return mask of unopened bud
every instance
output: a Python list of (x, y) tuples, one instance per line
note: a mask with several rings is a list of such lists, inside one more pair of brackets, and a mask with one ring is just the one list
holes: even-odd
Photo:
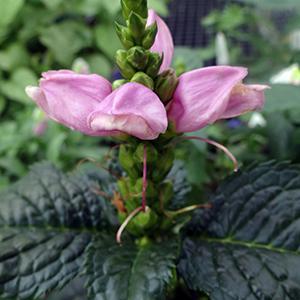
[(174, 195), (174, 191), (173, 184), (171, 181), (166, 181), (161, 184), (159, 189), (160, 191), (160, 198), (163, 202), (163, 203), (166, 207), (170, 202), (172, 199)]
[(148, 63), (148, 56), (147, 52), (141, 47), (137, 46), (136, 47), (132, 47), (127, 53), (127, 61), (135, 68), (139, 70), (144, 70)]
[(145, 144), (144, 143), (140, 143), (136, 149), (134, 153), (134, 159), (136, 162), (137, 163), (143, 163), (144, 159), (144, 149), (146, 146), (147, 162), (148, 163), (153, 162), (157, 160), (158, 156), (158, 152), (152, 144), (150, 144), (150, 143), (145, 146)]
[(151, 77), (150, 77), (146, 74), (142, 72), (138, 72), (132, 77), (131, 82), (136, 82), (141, 84), (147, 87), (152, 90), (154, 89), (154, 82)]
[(120, 80), (115, 80), (112, 84), (112, 89), (114, 90), (127, 83), (128, 81), (124, 79), (118, 79)]
[(125, 27), (121, 25), (116, 22), (115, 21), (115, 26), (117, 34), (121, 42), (126, 49), (129, 49), (135, 45), (135, 43), (134, 39), (131, 35), (128, 28)]
[(158, 53), (154, 52), (150, 52), (150, 53), (148, 56), (148, 64), (145, 72), (151, 77), (154, 78), (158, 75), (159, 71), (163, 61), (163, 56), (162, 56)]
[(158, 217), (156, 213), (150, 208), (148, 206), (145, 212), (141, 212), (134, 218), (132, 220), (128, 225), (127, 230), (133, 234), (137, 235), (141, 235), (146, 233), (149, 230), (157, 226), (158, 221)]
[(145, 34), (146, 20), (134, 12), (131, 12), (128, 19), (127, 24), (130, 34), (134, 37), (136, 41), (140, 41), (144, 34)]
[(153, 45), (155, 41), (158, 29), (157, 24), (156, 22), (146, 28), (144, 36), (142, 42), (142, 46), (146, 49), (150, 49)]
[(118, 50), (116, 53), (116, 62), (118, 66), (123, 77), (130, 80), (136, 72), (136, 71), (132, 66), (127, 60), (127, 51), (123, 50)]
[(139, 175), (137, 170), (135, 166), (135, 162), (133, 158), (134, 153), (133, 152), (130, 148), (124, 145), (121, 145), (119, 151), (119, 161), (122, 167), (127, 173), (131, 178), (138, 178)]
[[(157, 187), (153, 184), (153, 182), (148, 179), (147, 182), (146, 197), (149, 198), (155, 198), (157, 197), (158, 193)], [(140, 178), (136, 181), (134, 189), (136, 194), (140, 194), (143, 189), (143, 178)], [(139, 198), (140, 200), (140, 197)]]
[(146, 19), (147, 19), (148, 15), (148, 13), (147, 0), (121, 0), (121, 3), (123, 15), (126, 20), (128, 19), (131, 12), (132, 11), (133, 11), (138, 14), (142, 17)]
[(153, 171), (153, 175), (152, 178), (154, 178), (156, 182), (161, 182), (167, 175), (170, 171), (172, 167), (174, 162), (175, 156), (174, 152), (172, 148), (167, 148), (164, 153), (160, 153), (160, 155), (158, 159), (155, 164), (155, 167)]
[(162, 101), (162, 102), (166, 104), (167, 102), (171, 100), (179, 82), (178, 78), (177, 78), (175, 70), (171, 69), (168, 69), (159, 75), (156, 81), (155, 87), (155, 91)]

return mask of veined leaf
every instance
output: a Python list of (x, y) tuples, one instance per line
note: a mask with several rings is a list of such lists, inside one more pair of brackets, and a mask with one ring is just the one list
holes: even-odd
[(86, 271), (89, 278), (87, 284), (90, 299), (105, 300), (164, 300), (167, 286), (172, 283), (175, 275), (175, 262), (178, 250), (178, 245), (176, 241), (168, 241), (164, 243), (151, 245), (138, 248), (135, 244), (128, 242), (121, 246), (116, 244), (113, 238), (105, 236), (99, 236), (96, 241), (91, 245), (86, 262)]
[(180, 273), (184, 278), (188, 286), (193, 290), (204, 291), (214, 300), (252, 299), (279, 300), (289, 299), (294, 300), (300, 299), (300, 169), (284, 163), (277, 164), (270, 162), (236, 175), (221, 186), (213, 201), (213, 207), (208, 213), (207, 211), (196, 214), (187, 228), (179, 268)]
[(81, 272), (81, 267), (85, 254), (85, 250), (97, 232), (115, 224), (116, 222), (113, 209), (108, 200), (96, 193), (96, 189), (101, 190), (102, 194), (110, 193), (107, 178), (93, 174), (93, 178), (83, 175), (65, 176), (50, 164), (45, 163), (34, 166), (30, 173), (18, 183), (5, 192), (0, 194), (0, 299), (37, 299), (45, 295), (53, 289), (62, 287)]

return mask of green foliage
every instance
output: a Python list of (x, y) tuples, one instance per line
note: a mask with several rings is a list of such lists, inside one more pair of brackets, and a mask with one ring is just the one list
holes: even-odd
[(179, 270), (190, 289), (205, 291), (213, 300), (226, 299), (294, 299), (300, 298), (300, 280), (299, 267), (300, 263), (299, 246), (299, 218), (300, 172), (298, 167), (294, 167), (284, 163), (269, 162), (236, 175), (224, 183), (213, 198), (213, 208), (209, 211), (197, 213), (185, 230), (182, 254), (179, 264)]
[[(177, 238), (178, 230), (156, 232), (152, 235), (135, 238), (128, 235), (124, 237), (122, 246), (116, 243), (114, 235), (117, 223), (115, 211), (110, 203), (115, 187), (111, 177), (95, 169), (65, 175), (49, 163), (36, 164), (27, 176), (0, 195), (0, 299), (42, 299), (51, 292), (62, 288), (75, 278), (75, 282), (66, 287), (61, 295), (55, 294), (48, 299), (85, 298), (82, 285), (86, 281), (87, 299), (150, 300), (179, 299), (185, 288), (177, 274), (183, 277), (188, 288), (195, 291), (201, 299), (209, 299), (201, 293), (206, 292), (212, 300), (239, 298), (284, 299), (288, 296), (292, 299), (298, 299), (300, 294), (299, 258), (299, 216), (300, 168), (286, 163), (269, 162), (250, 168), (231, 177), (222, 184), (214, 196), (211, 209), (196, 212)], [(188, 191), (184, 173), (179, 165), (168, 175), (175, 186), (173, 205), (178, 208), (185, 202)], [(187, 222), (189, 218), (173, 220), (173, 229)], [(181, 297), (192, 299), (188, 290)], [(180, 253), (179, 266), (175, 267)], [(163, 214), (158, 218), (167, 218)]]
[(88, 292), (90, 299), (130, 300), (162, 300), (166, 299), (166, 287), (175, 279), (175, 261), (177, 257), (178, 245), (177, 241), (169, 241), (162, 243), (152, 244), (148, 246), (138, 247), (133, 243), (126, 241), (122, 247), (116, 244), (115, 240), (110, 237), (101, 236), (89, 247), (86, 264), (86, 270), (88, 278), (87, 285)]
[(298, 0), (287, 0), (283, 1), (279, 0), (238, 0), (241, 2), (249, 4), (253, 4), (260, 7), (265, 8), (277, 10), (280, 9), (300, 9), (300, 4)]
[(275, 85), (271, 85), (271, 89), (266, 91), (266, 100), (267, 98), (266, 104), (264, 108), (264, 113), (282, 112), (294, 110), (300, 108), (300, 87), (291, 85), (284, 84), (277, 84)]
[(1, 281), (0, 288), (1, 298), (35, 299), (46, 294), (55, 288), (60, 288), (81, 272), (86, 249), (98, 230), (102, 230), (116, 224), (116, 220), (113, 209), (104, 197), (96, 194), (96, 189), (101, 189), (105, 193), (111, 193), (107, 176), (98, 173), (97, 181), (86, 175), (80, 175), (66, 176), (49, 164), (43, 163), (33, 167), (30, 173), (15, 185), (0, 195), (1, 202), (0, 223), (0, 275)]
[[(90, 158), (99, 160), (106, 151), (106, 145), (101, 146), (101, 139), (85, 137), (46, 120), (34, 107), (24, 90), (27, 85), (37, 85), (41, 72), (53, 69), (72, 69), (72, 65), (77, 58), (81, 57), (89, 64), (91, 72), (99, 74), (110, 79), (114, 67), (113, 60), (115, 52), (120, 46), (114, 27), (114, 21), (120, 14), (120, 4), (118, 0), (72, 0), (68, 1), (56, 0), (44, 0), (40, 1), (32, 0), (2, 0), (0, 14), (0, 115), (1, 119), (0, 152), (0, 189), (21, 176), (25, 173), (27, 165), (43, 159), (47, 159), (66, 169), (75, 168), (78, 161), (86, 158)], [(166, 3), (158, 0), (152, 0), (149, 6), (157, 8), (160, 13), (167, 14)], [(42, 136), (36, 136), (33, 130), (43, 122), (48, 122), (48, 127)]]
[[(235, 65), (243, 65), (249, 67), (251, 76), (255, 78), (267, 79), (279, 70), (286, 67), (292, 63), (298, 61), (299, 51), (291, 47), (289, 34), (294, 30), (298, 29), (298, 23), (291, 17), (279, 28), (274, 20), (273, 16), (267, 8), (259, 10), (250, 5), (241, 5), (237, 4), (227, 4), (224, 10), (217, 10), (213, 11), (202, 20), (202, 24), (206, 27), (208, 32), (214, 35), (221, 31), (227, 40), (230, 59), (228, 64)], [(259, 1), (252, 1), (261, 4), (265, 2), (274, 3), (273, 0)], [(298, 11), (295, 11), (295, 20), (299, 19)], [(210, 47), (215, 47), (215, 41), (213, 40)], [(287, 1), (279, 1), (284, 5)], [(249, 50), (245, 50), (246, 46)]]

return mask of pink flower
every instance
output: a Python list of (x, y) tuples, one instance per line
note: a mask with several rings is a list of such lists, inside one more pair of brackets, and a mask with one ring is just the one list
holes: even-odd
[(245, 85), (241, 82), (248, 74), (247, 69), (240, 67), (221, 66), (217, 67), (208, 67), (188, 72), (179, 77), (179, 83), (168, 109), (168, 118), (175, 123), (177, 132), (190, 132), (198, 130), (221, 119), (230, 118), (255, 110), (260, 110), (264, 104), (264, 90), (269, 87), (262, 85)]
[[(123, 134), (131, 135), (143, 140), (153, 140), (166, 131), (168, 124), (168, 119), (175, 124), (178, 133), (189, 132), (198, 130), (220, 119), (229, 118), (254, 110), (261, 109), (264, 103), (264, 90), (268, 87), (263, 85), (243, 85), (242, 80), (247, 76), (247, 70), (241, 67), (220, 66), (199, 69), (186, 73), (179, 77), (179, 83), (169, 104), (165, 107), (158, 97), (153, 91), (138, 83), (128, 83), (113, 91), (111, 83), (101, 76), (94, 74), (78, 74), (74, 72), (65, 70), (57, 71), (50, 71), (42, 74), (42, 78), (39, 87), (28, 86), (25, 91), (50, 118), (70, 128), (92, 136), (113, 136)], [(149, 10), (148, 25), (157, 22), (158, 32), (152, 51), (156, 51), (163, 55), (164, 59), (160, 72), (164, 71), (170, 67), (174, 50), (174, 46), (171, 34), (167, 26), (162, 19), (158, 17), (153, 10)]]
[(172, 36), (170, 31), (168, 27), (164, 21), (156, 14), (154, 10), (149, 10), (149, 14), (148, 18), (147, 25), (150, 25), (157, 21), (158, 30), (155, 42), (151, 49), (151, 51), (160, 53), (164, 56), (163, 58), (163, 62), (160, 70), (161, 72), (170, 67), (171, 65), (174, 52), (174, 45)]
[(25, 89), (27, 93), (48, 116), (50, 118), (70, 128), (92, 136), (108, 136), (124, 134), (132, 135), (145, 140), (151, 140), (156, 138), (167, 129), (168, 122), (165, 108), (157, 96), (149, 89), (144, 86), (137, 83), (129, 83), (124, 85), (113, 92), (111, 85), (107, 80), (100, 76), (94, 74), (88, 75), (78, 74), (71, 71), (50, 71), (43, 74), (39, 87), (34, 87), (30, 86)]
[[(195, 131), (215, 122), (220, 119), (231, 118), (253, 110), (260, 110), (264, 104), (264, 91), (269, 86), (261, 85), (246, 85), (242, 84), (242, 80), (248, 75), (247, 68), (226, 66), (220, 66), (198, 69), (184, 74), (179, 77), (179, 82), (172, 99), (168, 106), (168, 118), (175, 124), (177, 132), (190, 132)], [(158, 28), (158, 36), (151, 50), (164, 54), (164, 59), (161, 71), (166, 70), (171, 64), (174, 48), (171, 34), (167, 26), (162, 19), (157, 16), (154, 11), (149, 11), (149, 16), (148, 23), (157, 22)]]

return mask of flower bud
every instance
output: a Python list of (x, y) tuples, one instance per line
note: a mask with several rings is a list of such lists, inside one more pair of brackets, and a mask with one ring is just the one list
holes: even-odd
[(121, 25), (116, 22), (115, 23), (116, 32), (121, 42), (126, 49), (129, 49), (135, 45), (135, 43), (134, 39), (131, 35), (129, 29)]
[(162, 57), (159, 53), (151, 52), (150, 53), (148, 56), (148, 65), (145, 72), (151, 77), (154, 78), (158, 75), (159, 71), (163, 61), (163, 55)]
[(148, 15), (148, 13), (147, 0), (121, 0), (121, 3), (123, 15), (126, 20), (128, 19), (131, 12), (132, 11), (133, 11), (138, 14), (142, 17), (146, 19), (147, 19)]
[[(148, 206), (145, 212), (141, 212), (136, 216), (132, 220), (128, 225), (126, 229), (131, 233), (135, 235), (140, 235), (144, 234), (148, 231), (157, 226), (158, 221), (158, 217), (156, 213), (150, 208)], [(123, 213), (124, 214), (119, 214), (120, 223), (121, 222), (123, 222), (127, 216)]]
[[(158, 156), (158, 152), (157, 151), (153, 145), (149, 143), (149, 144), (146, 145), (147, 161), (147, 163), (153, 162), (157, 160)], [(140, 143), (136, 149), (134, 153), (134, 159), (136, 163), (143, 163), (144, 159), (144, 150), (145, 144), (141, 143)]]
[(118, 180), (117, 184), (118, 188), (118, 190), (120, 193), (122, 197), (122, 198), (127, 199), (128, 199), (130, 195), (130, 190), (129, 192), (127, 181), (129, 179), (125, 178), (121, 178), (123, 179)]
[(127, 80), (123, 79), (118, 79), (120, 80), (115, 80), (112, 84), (112, 89), (114, 90), (118, 88), (128, 82)]
[(132, 66), (127, 60), (127, 51), (123, 50), (118, 50), (116, 53), (116, 62), (118, 66), (123, 77), (127, 79), (131, 79), (136, 72), (136, 71)]
[(161, 184), (159, 190), (161, 191), (159, 192), (160, 198), (163, 202), (164, 206), (167, 206), (173, 197), (174, 196), (174, 192), (173, 183), (170, 181), (166, 181)]
[(121, 145), (119, 151), (119, 161), (122, 167), (128, 174), (131, 178), (138, 178), (139, 176), (139, 175), (138, 171), (135, 166), (135, 162), (133, 158), (134, 153), (133, 152), (131, 148), (124, 146), (126, 145)]
[(174, 152), (172, 148), (168, 148), (164, 153), (160, 153), (160, 155), (157, 161), (156, 160), (155, 166), (153, 170), (153, 174), (152, 178), (154, 178), (156, 182), (159, 182), (165, 178), (166, 176), (170, 171), (173, 165), (175, 157)]
[(137, 47), (133, 47), (127, 51), (127, 61), (135, 68), (139, 70), (144, 70), (148, 63), (148, 54), (142, 47), (136, 46)]
[(179, 82), (178, 78), (177, 78), (175, 70), (171, 69), (168, 69), (159, 75), (156, 81), (155, 86), (155, 91), (162, 101), (162, 102), (166, 104), (167, 103), (171, 100)]
[(142, 46), (146, 49), (150, 49), (153, 45), (155, 41), (156, 37), (158, 31), (157, 22), (154, 23), (146, 28), (144, 36), (143, 35)]
[(136, 41), (140, 41), (140, 40), (143, 36), (145, 34), (146, 20), (134, 12), (131, 12), (128, 19), (127, 24), (130, 34), (134, 37)]
[(131, 82), (136, 82), (141, 84), (147, 87), (152, 90), (154, 89), (154, 82), (151, 77), (150, 77), (146, 74), (142, 72), (138, 72), (132, 77)]
[[(156, 198), (158, 195), (158, 191), (153, 182), (148, 179), (147, 182), (146, 196), (149, 201), (148, 197), (149, 198)], [(135, 193), (135, 194), (140, 195), (142, 190), (143, 190), (143, 178), (140, 178), (136, 181), (134, 189)], [(138, 196), (139, 202), (141, 197), (139, 197)]]

